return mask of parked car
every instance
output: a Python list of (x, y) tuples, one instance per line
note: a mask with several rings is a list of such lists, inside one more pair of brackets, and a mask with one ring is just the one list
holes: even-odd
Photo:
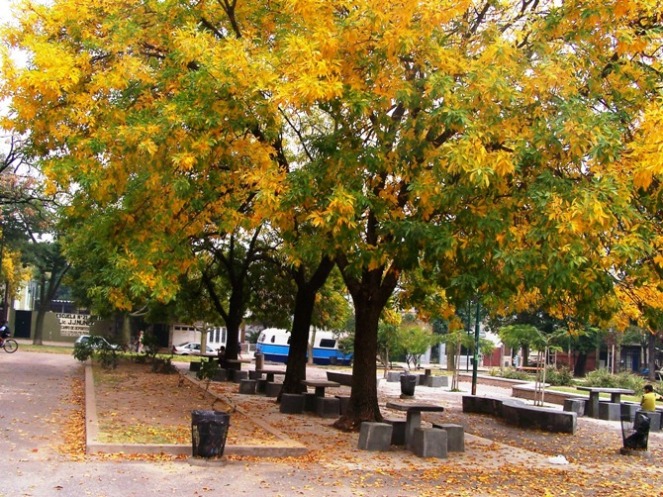
[[(110, 349), (115, 350), (119, 350), (120, 346), (116, 344), (109, 343), (104, 337), (98, 336), (94, 336), (96, 344), (93, 344), (93, 348), (100, 348), (104, 346)], [(87, 344), (93, 336), (91, 335), (81, 335), (76, 339), (75, 344)]]
[[(178, 345), (174, 345), (172, 349), (172, 354), (183, 355), (200, 355), (201, 346), (200, 343), (189, 342), (185, 342)], [(209, 346), (206, 346), (206, 354), (214, 354), (217, 352)]]

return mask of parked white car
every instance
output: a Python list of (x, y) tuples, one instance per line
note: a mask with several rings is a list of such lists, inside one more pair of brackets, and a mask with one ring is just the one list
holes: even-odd
[[(178, 345), (174, 345), (172, 349), (172, 353), (178, 355), (200, 355), (201, 346), (200, 343), (186, 342)], [(209, 346), (206, 346), (206, 354), (214, 354), (217, 352)]]
[[(104, 337), (98, 336), (94, 336), (95, 340), (100, 344), (95, 346), (95, 348), (101, 348), (103, 343), (107, 348), (114, 350), (119, 350), (120, 346), (116, 344), (109, 343)], [(81, 335), (76, 339), (75, 344), (86, 344), (93, 337), (90, 335)]]

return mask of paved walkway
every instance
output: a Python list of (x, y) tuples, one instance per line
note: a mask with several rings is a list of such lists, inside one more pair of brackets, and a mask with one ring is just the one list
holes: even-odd
[[(72, 413), (72, 384), (82, 381), (83, 367), (70, 355), (27, 353), (20, 351), (12, 355), (0, 353), (0, 398), (2, 431), (0, 446), (3, 462), (3, 474), (0, 486), (0, 497), (36, 496), (41, 497), (62, 496), (123, 497), (231, 495), (264, 496), (378, 496), (395, 497), (460, 495), (478, 497), (507, 493), (511, 496), (532, 495), (533, 483), (550, 478), (563, 483), (576, 472), (591, 474), (594, 470), (555, 465), (549, 458), (531, 451), (504, 446), (469, 436), (466, 453), (454, 455), (447, 460), (423, 460), (403, 451), (383, 453), (352, 452), (352, 457), (340, 458), (331, 453), (313, 458), (279, 460), (251, 459), (214, 462), (187, 459), (179, 461), (141, 461), (91, 458), (72, 460), (58, 449), (67, 442), (62, 427), (64, 419)], [(462, 395), (442, 389), (417, 389), (417, 398), (442, 401), (447, 405), (460, 401)], [(400, 389), (399, 383), (381, 382), (380, 396), (398, 396)], [(479, 394), (510, 396), (509, 390), (480, 386)], [(316, 449), (316, 425), (304, 419), (300, 429), (312, 429), (311, 448)], [(615, 495), (608, 493), (593, 493), (587, 489), (565, 495)], [(659, 474), (646, 476), (653, 485), (663, 485)], [(513, 468), (527, 468), (526, 472), (516, 475)], [(628, 483), (633, 475), (624, 472), (623, 481)], [(502, 479), (502, 488), (493, 483), (498, 476)], [(605, 424), (614, 430), (616, 424)]]

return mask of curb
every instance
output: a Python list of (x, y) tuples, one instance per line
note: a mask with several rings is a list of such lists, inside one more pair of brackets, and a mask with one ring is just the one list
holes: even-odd
[[(85, 366), (85, 410), (86, 454), (123, 454), (128, 455), (151, 454), (166, 454), (192, 457), (192, 446), (188, 444), (121, 444), (103, 443), (98, 441), (99, 432), (94, 383), (91, 364), (88, 360)], [(303, 445), (295, 442), (268, 424), (252, 419), (240, 407), (235, 407), (235, 410), (247, 416), (247, 419), (258, 427), (266, 431), (288, 445), (273, 445), (269, 446), (259, 445), (225, 445), (223, 455), (260, 457), (264, 458), (279, 457), (298, 457), (306, 454), (309, 450)], [(179, 374), (195, 385), (200, 386), (199, 382), (180, 372)], [(215, 395), (218, 399), (223, 400), (219, 396)]]

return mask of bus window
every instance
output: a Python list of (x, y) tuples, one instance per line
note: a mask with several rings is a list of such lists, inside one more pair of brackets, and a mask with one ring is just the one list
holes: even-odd
[(275, 343), (275, 340), (276, 336), (274, 335), (272, 335), (271, 339), (271, 343)]
[(321, 339), (320, 342), (320, 347), (323, 348), (334, 348), (336, 344), (336, 340), (332, 339)]

